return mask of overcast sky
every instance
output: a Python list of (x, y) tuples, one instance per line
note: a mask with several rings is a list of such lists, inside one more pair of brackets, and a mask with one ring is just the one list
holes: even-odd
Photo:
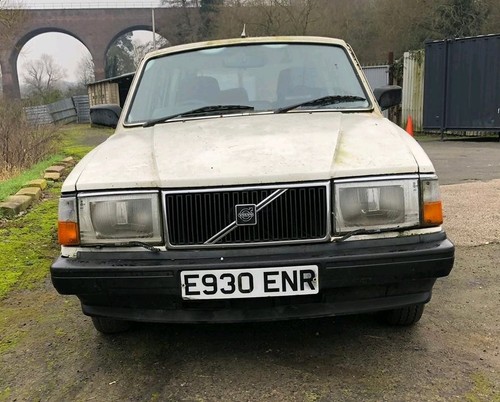
[[(34, 38), (27, 43), (20, 52), (20, 56), (18, 60), (18, 68), (20, 83), (24, 82), (23, 75), (25, 70), (24, 65), (31, 60), (39, 59), (42, 54), (47, 54), (52, 55), (56, 63), (60, 65), (66, 71), (66, 81), (77, 81), (77, 67), (81, 59), (88, 56), (89, 52), (83, 44), (71, 36), (59, 33), (45, 33)], [(87, 1), (81, 0), (10, 0), (10, 4), (20, 6), (24, 8), (97, 8), (150, 7), (158, 6), (161, 2), (160, 0), (153, 1), (141, 0), (91, 0)], [(134, 39), (143, 42), (151, 40), (151, 33), (140, 32), (133, 35)]]

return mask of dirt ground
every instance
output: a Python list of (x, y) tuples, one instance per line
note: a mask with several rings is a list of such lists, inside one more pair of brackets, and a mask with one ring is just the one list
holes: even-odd
[[(500, 401), (500, 194), (500, 168), (492, 181), (489, 170), (485, 180), (479, 173), (476, 181), (442, 186), (447, 233), (457, 246), (456, 264), (450, 276), (439, 280), (421, 321), (412, 328), (391, 328), (382, 325), (371, 315), (273, 323), (226, 325), (138, 325), (126, 334), (108, 337), (98, 334), (87, 317), (82, 315), (76, 298), (59, 296), (48, 281), (35, 290), (14, 293), (0, 303), (0, 314), (8, 323), (8, 330), (0, 335), (8, 346), (0, 350), (0, 400), (87, 401), (319, 401)], [(435, 147), (429, 154), (446, 152), (445, 143), (425, 147)], [(446, 169), (438, 167), (441, 177), (446, 179)], [(456, 168), (450, 161), (449, 171), (454, 174)], [(476, 153), (464, 150), (460, 155)]]

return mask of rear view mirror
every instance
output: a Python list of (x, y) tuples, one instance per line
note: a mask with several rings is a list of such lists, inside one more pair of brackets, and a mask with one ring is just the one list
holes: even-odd
[(223, 61), (224, 66), (230, 68), (255, 68), (264, 66), (267, 62), (267, 59), (265, 55), (252, 49), (250, 47), (242, 51), (236, 52), (238, 53), (233, 52), (227, 57)]
[(388, 85), (374, 89), (374, 94), (382, 110), (390, 109), (389, 108), (400, 104), (402, 100), (402, 87), (395, 85)]
[(105, 104), (101, 105), (97, 105), (90, 108), (90, 114), (91, 124), (101, 126), (116, 128), (122, 110), (120, 106), (115, 104)]

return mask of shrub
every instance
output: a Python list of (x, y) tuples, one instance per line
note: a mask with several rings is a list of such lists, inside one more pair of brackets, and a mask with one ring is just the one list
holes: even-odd
[(46, 158), (56, 152), (59, 134), (56, 128), (52, 125), (34, 125), (28, 122), (23, 111), (21, 104), (12, 101), (0, 100), (0, 179), (4, 179), (17, 173), (21, 170), (28, 168)]

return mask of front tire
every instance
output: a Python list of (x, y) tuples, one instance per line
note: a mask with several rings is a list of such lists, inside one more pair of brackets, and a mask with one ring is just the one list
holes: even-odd
[(382, 315), (383, 319), (387, 324), (395, 326), (408, 326), (413, 325), (419, 321), (422, 316), (424, 310), (425, 304), (416, 304), (396, 309), (383, 312)]
[(131, 325), (129, 321), (118, 320), (110, 318), (104, 317), (91, 317), (94, 326), (96, 330), (103, 334), (114, 334), (124, 332), (128, 330)]

